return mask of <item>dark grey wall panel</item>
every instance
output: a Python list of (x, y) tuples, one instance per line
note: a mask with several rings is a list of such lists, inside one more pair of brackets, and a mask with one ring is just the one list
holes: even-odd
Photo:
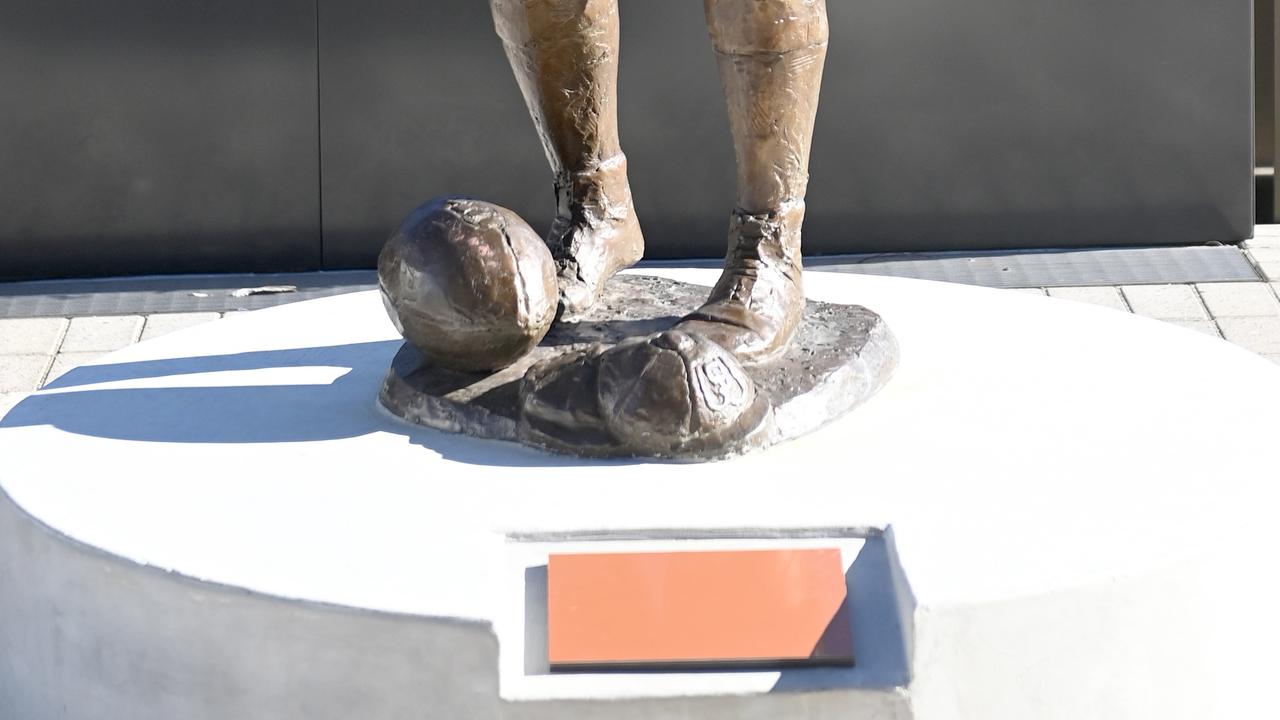
[[(471, 194), (511, 207), (541, 231), (548, 226), (554, 207), (550, 170), (493, 27), (486, 0), (458, 0), (424, 3), (413, 0), (385, 0), (373, 6), (353, 0), (321, 0), (321, 89), (325, 258), (330, 267), (368, 266), (381, 243), (406, 212), (426, 198), (447, 193)], [(720, 253), (733, 194), (732, 149), (718, 78), (699, 3), (682, 0), (624, 1), (620, 108), (624, 149), (629, 155), (633, 188), (651, 256)]]
[[(484, 0), (277, 0), (117, 0), (0, 0), (0, 277), (185, 271), (294, 269), (318, 266), (323, 199), (324, 263), (331, 268), (368, 265), (389, 229), (418, 201), (445, 192), (472, 193), (513, 207), (540, 228), (549, 220), (551, 196), (546, 165), (495, 36)], [(1250, 6), (1249, 0), (1081, 0), (977, 0), (959, 5), (941, 0), (830, 0), (833, 42), (816, 142), (806, 250), (812, 253), (1238, 241), (1252, 233)], [(699, 3), (685, 0), (623, 0), (622, 127), (651, 257), (719, 254), (732, 193), (731, 142)]]
[(320, 255), (315, 6), (313, 0), (0, 0), (0, 277), (317, 267)]
[(514, 208), (538, 228), (542, 226), (551, 195), (545, 184), (545, 162), (490, 20), (487, 0), (381, 0), (373, 4), (354, 0), (320, 0), (321, 121), (325, 263), (331, 267), (371, 266), (378, 249), (400, 219), (424, 199), (446, 193), (477, 195)]
[[(946, 0), (829, 0), (832, 40), (813, 161), (805, 251), (810, 253), (1185, 243), (1241, 240), (1252, 233), (1251, 3), (1247, 0), (1081, 0), (979, 0), (959, 4)], [(482, 0), (388, 0), (374, 4), (350, 0), (320, 0), (326, 263), (335, 266), (366, 265), (397, 220), (421, 199), (448, 192), (473, 194), (511, 206), (541, 230), (552, 208), (548, 172)], [(731, 149), (724, 110), (699, 3), (686, 0), (622, 0), (623, 23), (621, 124), (638, 206), (652, 257), (719, 254), (732, 195)]]
[(1254, 54), (1255, 132), (1255, 151), (1256, 165), (1262, 167), (1273, 167), (1275, 158), (1276, 102), (1276, 31), (1275, 0), (1255, 0)]
[(1171, 244), (1240, 240), (1252, 234), (1251, 3), (1247, 0), (1084, 0), (1068, 3), (1045, 0), (985, 0), (958, 4), (941, 0), (871, 0), (830, 3), (846, 41), (832, 48), (832, 90), (820, 121), (820, 158), (813, 169), (816, 246), (831, 249), (842, 231), (864, 249)]

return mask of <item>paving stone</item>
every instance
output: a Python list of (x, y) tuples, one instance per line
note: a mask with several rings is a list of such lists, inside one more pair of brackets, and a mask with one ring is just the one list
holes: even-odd
[(1280, 304), (1269, 285), (1263, 282), (1242, 283), (1238, 282), (1210, 283), (1197, 285), (1202, 300), (1214, 318), (1232, 317), (1252, 317), (1280, 315)]
[(50, 383), (70, 370), (104, 355), (105, 351), (97, 352), (77, 352), (61, 353), (55, 357), (51, 368), (45, 381), (46, 385)]
[(0, 355), (0, 393), (28, 392), (36, 390), (40, 384), (44, 374), (51, 361), (51, 357), (47, 355), (35, 354), (12, 354), (10, 355)]
[(1271, 281), (1280, 281), (1280, 259), (1275, 260), (1255, 261), (1258, 269), (1265, 279)]
[(1139, 285), (1137, 286), (1123, 286), (1121, 290), (1134, 312), (1141, 315), (1158, 319), (1211, 319), (1192, 285)]
[(1280, 235), (1258, 235), (1241, 246), (1245, 251), (1251, 253), (1259, 251), (1280, 250)]
[(1268, 242), (1259, 244), (1250, 244), (1246, 249), (1247, 254), (1255, 259), (1275, 260), (1280, 259), (1280, 237), (1269, 238)]
[(103, 352), (117, 350), (136, 342), (142, 328), (143, 320), (141, 316), (90, 316), (72, 318), (59, 352)]
[(185, 313), (159, 314), (147, 316), (142, 334), (141, 340), (153, 339), (172, 332), (221, 318), (220, 313), (210, 312), (204, 313)]
[(1280, 355), (1280, 317), (1253, 317), (1249, 318), (1222, 318), (1217, 321), (1225, 339), (1253, 352), (1264, 355)]
[(1222, 336), (1215, 322), (1211, 320), (1187, 319), (1181, 319), (1175, 318), (1162, 321), (1218, 338)]
[(68, 322), (65, 318), (0, 318), (0, 354), (21, 354), (50, 355), (57, 351)]
[(1280, 246), (1280, 224), (1260, 224), (1255, 226), (1254, 238), (1248, 241), (1249, 245), (1261, 240), (1272, 239)]
[(1280, 238), (1272, 238), (1278, 243), (1272, 246), (1250, 247), (1248, 253), (1259, 270), (1268, 281), (1280, 281)]
[(1097, 305), (1129, 313), (1129, 309), (1119, 291), (1116, 287), (1108, 286), (1087, 286), (1085, 287), (1070, 287), (1048, 288), (1048, 294), (1052, 297)]

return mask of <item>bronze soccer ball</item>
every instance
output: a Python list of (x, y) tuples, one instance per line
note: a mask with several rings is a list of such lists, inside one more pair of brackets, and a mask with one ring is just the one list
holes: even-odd
[(556, 317), (557, 287), (554, 261), (542, 238), (516, 213), (485, 201), (463, 198), (437, 198), (414, 210), (385, 245), (378, 260), (379, 287), (388, 313), (402, 335), (432, 363), (449, 369), (471, 372), (496, 370), (512, 364), (540, 342)]

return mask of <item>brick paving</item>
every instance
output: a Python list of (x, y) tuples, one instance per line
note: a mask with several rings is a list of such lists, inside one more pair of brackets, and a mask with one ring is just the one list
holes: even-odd
[(145, 317), (132, 315), (130, 316), (93, 316), (72, 318), (58, 353), (76, 352), (108, 352), (120, 349), (138, 341), (141, 335)]
[(178, 330), (219, 319), (222, 313), (172, 313), (143, 316), (88, 316), (69, 318), (0, 319), (0, 413), (5, 411), (25, 393), (39, 388), (77, 366), (87, 363), (107, 353)]
[[(1008, 291), (1046, 295), (1063, 300), (1088, 303), (1154, 318), (1195, 331), (1222, 338), (1280, 364), (1280, 225), (1258, 226), (1255, 238), (1244, 245), (1245, 252), (1266, 281), (1157, 285), (1026, 288)], [(225, 314), (204, 312), (122, 316), (91, 316), (67, 318), (0, 319), (0, 413), (13, 404), (24, 393), (35, 390), (72, 368), (131, 344), (218, 319)]]
[(1119, 288), (1134, 313), (1147, 317), (1163, 320), (1184, 319), (1209, 320), (1211, 316), (1201, 299), (1194, 285), (1158, 285), (1124, 286)]
[(1110, 286), (1089, 286), (1087, 287), (1075, 287), (1047, 288), (1048, 295), (1060, 299), (1073, 300), (1098, 305), (1125, 312), (1130, 312), (1130, 307), (1126, 299), (1118, 287)]
[(171, 314), (159, 314), (147, 316), (141, 334), (141, 340), (149, 340), (172, 332), (190, 327), (220, 318), (224, 314), (214, 313), (173, 313)]

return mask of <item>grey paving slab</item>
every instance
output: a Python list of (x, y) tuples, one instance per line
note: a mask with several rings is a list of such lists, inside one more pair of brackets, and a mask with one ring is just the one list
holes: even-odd
[(1214, 318), (1234, 317), (1252, 317), (1280, 315), (1280, 304), (1270, 286), (1262, 281), (1253, 283), (1218, 283), (1200, 284), (1196, 286), (1203, 302)]
[(172, 332), (215, 320), (220, 319), (220, 314), (215, 312), (205, 312), (203, 313), (180, 313), (151, 315), (146, 317), (142, 333), (141, 340), (147, 340), (156, 338)]
[(1280, 281), (1280, 238), (1271, 238), (1277, 244), (1251, 247), (1247, 253), (1265, 280)]
[(59, 352), (99, 352), (116, 350), (127, 346), (137, 341), (142, 331), (143, 316), (93, 316), (72, 318)]
[(0, 356), (0, 393), (30, 392), (38, 388), (52, 360), (52, 356), (37, 354), (9, 354)]
[(0, 354), (52, 354), (56, 351), (68, 324), (67, 320), (60, 317), (54, 318), (0, 318)]
[(1265, 279), (1271, 281), (1280, 281), (1280, 259), (1274, 260), (1264, 260), (1256, 262), (1260, 275)]
[(1247, 245), (1252, 245), (1256, 243), (1263, 243), (1270, 242), (1280, 246), (1280, 224), (1261, 224), (1254, 227), (1254, 238), (1246, 242)]
[(1280, 317), (1254, 317), (1250, 318), (1220, 318), (1218, 323), (1225, 339), (1246, 349), (1262, 355), (1280, 355)]
[(1165, 322), (1172, 324), (1218, 338), (1222, 337), (1221, 333), (1216, 323), (1211, 320), (1187, 319), (1175, 319), (1162, 320)]
[(1129, 313), (1129, 308), (1117, 287), (1107, 286), (1083, 286), (1074, 287), (1048, 288), (1048, 294), (1052, 297), (1097, 305)]
[(1163, 285), (1123, 286), (1121, 289), (1129, 305), (1137, 314), (1158, 319), (1210, 319), (1209, 314), (1201, 302), (1193, 285), (1181, 284), (1179, 285)]
[(105, 350), (96, 352), (81, 352), (59, 353), (54, 359), (44, 383), (47, 385), (70, 370), (105, 355)]

